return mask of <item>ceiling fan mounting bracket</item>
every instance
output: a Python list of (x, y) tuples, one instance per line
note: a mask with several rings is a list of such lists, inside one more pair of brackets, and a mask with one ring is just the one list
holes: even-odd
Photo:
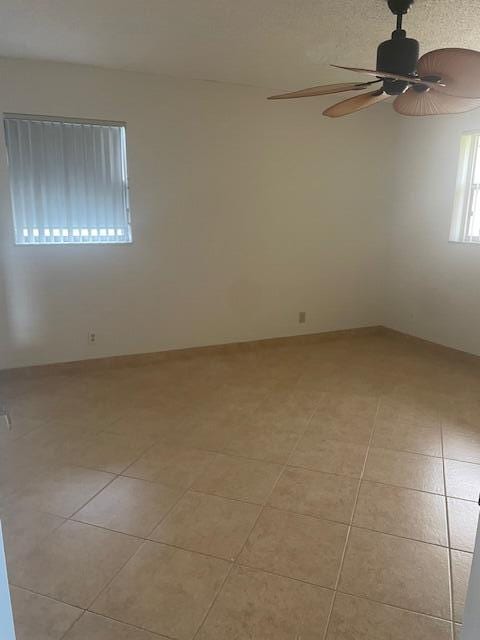
[(393, 14), (398, 15), (405, 15), (409, 10), (413, 4), (415, 0), (388, 0), (388, 5)]

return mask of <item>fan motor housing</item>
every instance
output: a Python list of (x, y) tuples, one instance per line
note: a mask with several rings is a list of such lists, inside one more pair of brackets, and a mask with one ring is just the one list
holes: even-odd
[[(382, 42), (377, 49), (377, 61), (376, 70), (405, 75), (411, 75), (415, 74), (419, 57), (419, 42), (412, 38), (407, 38), (404, 30), (397, 30), (392, 35), (392, 39)], [(404, 82), (386, 79), (384, 82), (384, 88), (385, 92), (391, 95), (398, 95), (404, 92), (408, 85)]]

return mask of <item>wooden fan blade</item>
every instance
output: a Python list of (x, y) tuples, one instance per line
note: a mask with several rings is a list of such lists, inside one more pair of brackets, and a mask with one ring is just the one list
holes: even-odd
[(423, 76), (441, 76), (444, 86), (437, 86), (435, 90), (449, 95), (466, 98), (480, 98), (480, 52), (473, 50), (458, 48), (444, 48), (429, 52), (422, 56), (418, 63), (418, 75)]
[(269, 100), (275, 100), (308, 97), (312, 97), (350, 91), (362, 90), (374, 83), (380, 81), (378, 80), (372, 82), (356, 83), (351, 82), (349, 83), (343, 83), (317, 86), (297, 91), (268, 97)]
[(373, 76), (405, 82), (412, 84), (421, 84), (431, 88), (437, 88), (439, 83), (427, 80), (423, 80), (419, 77), (407, 76), (383, 71), (360, 68), (347, 67), (336, 65), (329, 65), (331, 66), (342, 69)]
[(323, 115), (330, 117), (338, 117), (350, 114), (371, 106), (390, 97), (389, 95), (381, 90), (377, 90), (377, 91), (365, 93), (348, 99), (335, 104), (324, 111)]
[(403, 94), (396, 97), (393, 104), (395, 111), (403, 115), (412, 116), (425, 116), (460, 113), (470, 111), (480, 107), (480, 99), (475, 99), (463, 98), (452, 96), (432, 90), (419, 92), (412, 88), (410, 88)]

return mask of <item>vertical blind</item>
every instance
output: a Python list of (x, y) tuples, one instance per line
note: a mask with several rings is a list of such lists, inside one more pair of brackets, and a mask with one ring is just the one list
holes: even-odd
[(8, 158), (11, 196), (14, 218), (16, 244), (115, 243), (131, 242), (126, 153), (125, 124), (29, 116), (5, 115), (4, 121)]

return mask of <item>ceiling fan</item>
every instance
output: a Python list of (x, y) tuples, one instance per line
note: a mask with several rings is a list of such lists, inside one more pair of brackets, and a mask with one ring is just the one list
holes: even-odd
[(363, 109), (385, 100), (392, 96), (396, 96), (393, 105), (395, 111), (403, 115), (420, 116), (461, 113), (480, 107), (480, 51), (458, 48), (445, 48), (432, 51), (419, 58), (419, 41), (406, 37), (406, 31), (402, 29), (403, 16), (408, 12), (414, 0), (387, 0), (390, 9), (397, 17), (397, 24), (390, 40), (381, 43), (378, 48), (376, 70), (330, 65), (338, 68), (373, 76), (377, 79), (367, 82), (354, 82), (317, 86), (302, 90), (268, 97), (272, 100), (310, 97), (368, 89), (378, 83), (382, 83), (381, 87), (337, 103), (325, 110), (322, 114), (331, 117), (340, 117)]

